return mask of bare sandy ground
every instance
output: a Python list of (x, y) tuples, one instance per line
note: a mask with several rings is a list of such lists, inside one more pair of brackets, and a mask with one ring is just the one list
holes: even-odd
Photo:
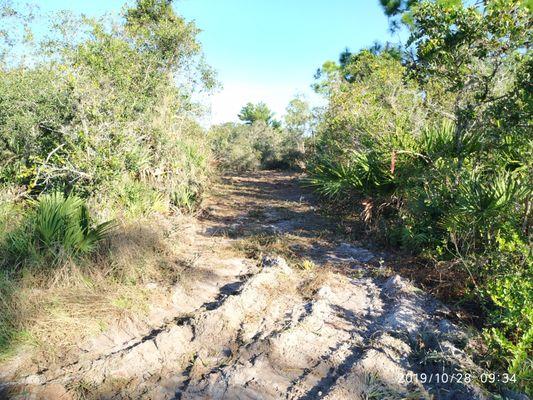
[(79, 351), (56, 365), (38, 365), (31, 369), (22, 369), (15, 363), (3, 367), (0, 377), (5, 398), (52, 399), (437, 399), (480, 399), (491, 398), (476, 382), (481, 370), (469, 356), (469, 335), (451, 321), (446, 307), (397, 275), (387, 276), (367, 272), (364, 264), (383, 255), (344, 241), (336, 235), (333, 224), (316, 212), (312, 195), (298, 185), (298, 175), (267, 171), (238, 177), (227, 177), (215, 187), (204, 211), (187, 232), (187, 250), (195, 260), (187, 268), (188, 281), (176, 284), (168, 301), (153, 305), (148, 322), (112, 329), (87, 343), (80, 343)]

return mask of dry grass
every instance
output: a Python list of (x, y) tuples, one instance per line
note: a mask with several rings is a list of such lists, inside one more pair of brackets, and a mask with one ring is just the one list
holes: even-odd
[(305, 270), (301, 272), (305, 278), (299, 286), (298, 291), (304, 299), (313, 299), (319, 290), (325, 285), (330, 282), (335, 280), (335, 274), (330, 268), (326, 267), (322, 267), (319, 269)]
[(244, 238), (236, 242), (234, 247), (238, 251), (244, 254), (246, 257), (259, 260), (264, 254), (277, 255), (283, 257), (289, 262), (295, 259), (297, 255), (294, 252), (290, 247), (291, 242), (290, 238), (286, 235), (267, 233), (257, 233)]
[(281, 234), (273, 233), (257, 232), (235, 242), (233, 248), (239, 252), (249, 258), (257, 260), (261, 259), (263, 255), (274, 255), (282, 257), (286, 260), (289, 265), (297, 269), (306, 270), (312, 270), (317, 266), (311, 259), (303, 257), (302, 253), (312, 245), (308, 238), (302, 237), (288, 233)]
[(178, 280), (182, 269), (177, 261), (180, 243), (174, 230), (176, 222), (161, 216), (153, 216), (148, 219), (119, 226), (93, 258), (79, 262), (70, 261), (55, 269), (24, 270), (18, 279), (2, 282), (12, 286), (5, 292), (12, 293), (8, 298), (2, 299), (4, 329), (11, 329), (14, 333), (10, 349), (6, 348), (2, 358), (9, 358), (23, 348), (48, 362), (52, 362), (88, 338), (105, 330), (110, 326), (141, 318), (146, 315), (151, 303), (161, 304), (168, 295), (169, 287)]

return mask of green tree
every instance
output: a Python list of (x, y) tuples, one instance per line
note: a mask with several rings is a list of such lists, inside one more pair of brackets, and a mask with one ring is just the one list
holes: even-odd
[(254, 122), (261, 121), (274, 128), (278, 128), (281, 126), (280, 122), (274, 119), (274, 114), (266, 104), (262, 102), (255, 104), (249, 102), (243, 107), (238, 115), (238, 118), (245, 123), (251, 126)]
[(485, 2), (484, 6), (473, 6), (465, 7), (454, 2), (422, 2), (413, 10), (413, 27), (408, 44), (416, 50), (416, 60), (411, 69), (415, 77), (424, 85), (432, 82), (454, 97), (451, 113), (434, 106), (435, 111), (443, 113), (455, 123), (455, 142), (458, 170), (460, 170), (465, 156), (465, 141), (468, 134), (481, 133), (487, 109), (497, 102), (501, 102), (513, 94), (512, 80), (515, 69), (527, 55), (526, 49), (532, 38), (530, 15), (520, 0), (491, 0)]
[[(412, 26), (412, 11), (424, 0), (379, 0), (385, 14), (389, 19), (390, 27), (393, 32), (401, 28), (402, 24), (409, 26)], [(463, 0), (433, 0), (437, 3), (447, 5), (460, 5)]]
[(485, 334), (494, 353), (491, 369), (506, 369), (516, 375), (518, 388), (531, 392), (531, 348), (533, 340), (532, 292), (530, 283), (533, 275), (530, 246), (532, 185), (531, 132), (533, 63), (530, 47), (532, 36), (530, 2), (515, 0), (460, 1), (456, 0), (393, 0), (381, 2), (387, 15), (404, 23), (411, 33), (405, 53), (414, 56), (407, 59), (386, 51), (370, 49), (354, 54), (344, 50), (338, 63), (324, 63), (316, 88), (327, 97), (328, 105), (314, 142), (313, 156), (309, 164), (309, 181), (319, 193), (331, 200), (357, 204), (362, 194), (367, 198), (358, 210), (370, 229), (382, 228), (387, 240), (456, 268), (469, 277), (464, 288), (479, 299), (487, 314)]
[(288, 140), (292, 141), (292, 147), (301, 153), (305, 153), (305, 137), (310, 135), (315, 119), (312, 111), (307, 101), (297, 97), (290, 101), (286, 109), (286, 113), (284, 119)]
[[(199, 55), (201, 47), (196, 38), (200, 31), (193, 22), (187, 22), (180, 16), (176, 14), (172, 6), (173, 0), (137, 0), (134, 6), (126, 9), (124, 13), (126, 34), (131, 38), (140, 52), (154, 55), (160, 67), (170, 70), (175, 71), (182, 66), (183, 61)], [(214, 85), (213, 73), (203, 65), (202, 77), (203, 83), (210, 86)]]
[(299, 136), (303, 136), (310, 133), (313, 116), (311, 109), (308, 102), (301, 98), (298, 97), (291, 100), (286, 109), (286, 113), (284, 118), (285, 126), (288, 131), (293, 132)]

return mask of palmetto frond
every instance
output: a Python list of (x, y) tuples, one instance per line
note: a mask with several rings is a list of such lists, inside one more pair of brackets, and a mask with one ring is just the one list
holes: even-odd
[(97, 243), (104, 239), (115, 224), (111, 221), (100, 224), (92, 224), (88, 209), (83, 199), (76, 196), (65, 196), (59, 192), (50, 194), (42, 195), (35, 203), (35, 208), (31, 223), (35, 237), (36, 245), (43, 251), (70, 256), (89, 253), (94, 249)]

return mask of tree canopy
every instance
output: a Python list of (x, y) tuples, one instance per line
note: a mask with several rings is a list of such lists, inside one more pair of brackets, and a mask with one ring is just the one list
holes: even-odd
[(280, 122), (274, 119), (274, 114), (266, 104), (262, 102), (256, 103), (258, 104), (248, 103), (243, 107), (238, 115), (238, 118), (245, 123), (250, 125), (258, 121), (262, 121), (267, 124), (275, 128), (280, 128)]

